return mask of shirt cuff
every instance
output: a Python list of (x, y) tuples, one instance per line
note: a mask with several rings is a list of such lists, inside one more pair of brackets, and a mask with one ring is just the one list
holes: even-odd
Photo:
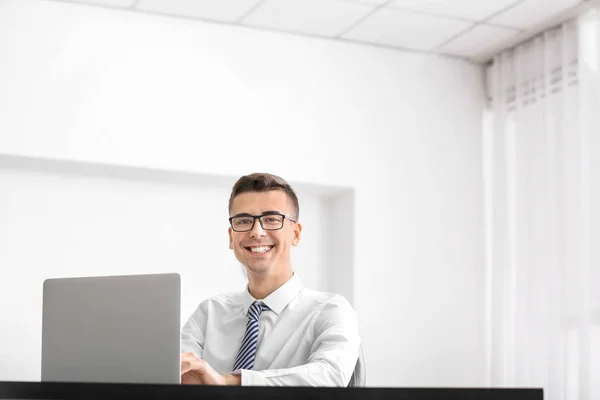
[(243, 370), (238, 371), (241, 373), (241, 386), (266, 386), (266, 379), (263, 373), (259, 371)]

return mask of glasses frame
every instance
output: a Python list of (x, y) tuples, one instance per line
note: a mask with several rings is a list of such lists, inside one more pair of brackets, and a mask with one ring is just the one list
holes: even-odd
[[(274, 231), (282, 229), (284, 225), (286, 219), (295, 223), (298, 221), (288, 217), (284, 214), (278, 213), (266, 213), (259, 215), (253, 215), (247, 214), (234, 216), (229, 218), (229, 222), (231, 227), (233, 231), (238, 232), (247, 232), (252, 231), (254, 227), (257, 219), (260, 225), (263, 230), (268, 231)], [(281, 227), (276, 229), (266, 228), (263, 225), (261, 218), (266, 216), (280, 216), (284, 219), (282, 219)], [(234, 218), (238, 218), (240, 217), (253, 218), (252, 226), (248, 230), (244, 230), (240, 231), (235, 229), (232, 222)]]

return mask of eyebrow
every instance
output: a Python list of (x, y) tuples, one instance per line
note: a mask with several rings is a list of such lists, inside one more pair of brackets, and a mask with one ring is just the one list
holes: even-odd
[[(278, 214), (282, 214), (286, 215), (282, 212), (277, 210), (269, 210), (267, 211), (266, 211), (261, 214), (259, 214), (260, 216), (267, 215)], [(238, 217), (247, 216), (252, 217), (253, 215), (249, 213), (240, 213), (233, 216), (234, 217)]]

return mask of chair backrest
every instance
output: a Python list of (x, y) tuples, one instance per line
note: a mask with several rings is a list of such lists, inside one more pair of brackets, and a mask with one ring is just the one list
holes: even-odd
[(362, 348), (362, 346), (359, 346), (359, 356), (353, 373), (349, 382), (348, 387), (364, 387), (366, 383), (366, 368)]

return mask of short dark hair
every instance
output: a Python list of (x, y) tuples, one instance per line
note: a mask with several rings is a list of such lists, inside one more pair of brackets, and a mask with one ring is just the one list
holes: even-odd
[(296, 194), (290, 185), (281, 177), (267, 173), (254, 173), (240, 177), (234, 185), (229, 200), (229, 213), (231, 214), (232, 207), (234, 198), (239, 195), (246, 192), (263, 192), (275, 190), (280, 190), (286, 193), (292, 202), (294, 215), (292, 216), (297, 222), (299, 218), (299, 202)]

